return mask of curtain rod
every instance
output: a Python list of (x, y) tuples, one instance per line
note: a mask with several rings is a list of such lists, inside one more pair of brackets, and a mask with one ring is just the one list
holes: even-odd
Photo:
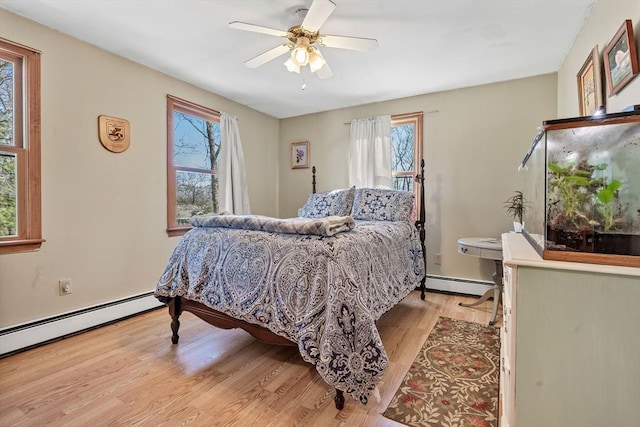
[[(436, 109), (434, 110), (427, 111), (425, 112), (421, 112), (421, 114), (430, 114), (439, 112), (440, 111)], [(346, 122), (342, 124), (345, 125), (349, 125), (352, 123), (350, 122)], [(407, 114), (399, 114), (403, 116)], [(358, 119), (353, 119), (356, 120), (360, 120)], [(410, 112), (409, 114), (411, 114)]]

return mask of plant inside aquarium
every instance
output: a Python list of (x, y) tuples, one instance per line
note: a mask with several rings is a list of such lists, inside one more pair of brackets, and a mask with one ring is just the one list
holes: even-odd
[(590, 165), (585, 162), (581, 162), (574, 165), (561, 165), (554, 163), (548, 163), (550, 196), (549, 213), (549, 222), (552, 229), (579, 230), (599, 229), (606, 231), (613, 230), (620, 221), (620, 205), (617, 201), (618, 191), (622, 184), (617, 179), (609, 182), (603, 172), (609, 167), (606, 163), (595, 165)]
[(621, 185), (620, 181), (616, 180), (612, 180), (612, 182), (607, 185), (603, 182), (603, 187), (598, 190), (597, 196), (599, 203), (597, 207), (603, 218), (604, 224), (603, 224), (605, 232), (611, 230), (614, 226), (616, 222), (614, 216), (614, 209), (615, 205), (614, 202), (616, 198), (617, 192)]

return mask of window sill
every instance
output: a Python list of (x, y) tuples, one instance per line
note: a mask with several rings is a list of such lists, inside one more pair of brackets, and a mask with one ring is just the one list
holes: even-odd
[(167, 233), (169, 237), (180, 236), (184, 235), (187, 231), (191, 230), (193, 228), (190, 226), (185, 226), (183, 227), (167, 228)]
[(27, 239), (23, 240), (14, 240), (0, 241), (0, 255), (5, 254), (18, 253), (22, 252), (35, 251), (39, 249), (41, 245), (46, 240), (42, 239)]

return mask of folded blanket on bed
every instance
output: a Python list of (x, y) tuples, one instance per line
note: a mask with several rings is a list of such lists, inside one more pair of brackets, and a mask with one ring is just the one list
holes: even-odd
[(348, 231), (355, 227), (355, 221), (349, 216), (332, 216), (320, 218), (294, 218), (282, 219), (256, 215), (207, 215), (205, 216), (196, 216), (191, 218), (191, 224), (196, 227), (219, 227), (262, 231), (289, 234), (332, 236), (338, 233)]

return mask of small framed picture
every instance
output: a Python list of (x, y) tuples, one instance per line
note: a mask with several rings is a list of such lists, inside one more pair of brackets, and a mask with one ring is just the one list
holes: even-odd
[(578, 92), (579, 102), (579, 116), (592, 116), (600, 107), (604, 105), (603, 101), (602, 84), (599, 54), (597, 44), (591, 52), (577, 75)]
[(603, 53), (608, 95), (610, 97), (618, 92), (638, 74), (638, 59), (634, 36), (633, 35), (633, 26), (631, 20), (625, 20), (620, 28), (605, 48)]
[(309, 142), (308, 141), (304, 142), (297, 142), (291, 144), (291, 168), (294, 169), (304, 168), (308, 168), (310, 163), (309, 162)]

